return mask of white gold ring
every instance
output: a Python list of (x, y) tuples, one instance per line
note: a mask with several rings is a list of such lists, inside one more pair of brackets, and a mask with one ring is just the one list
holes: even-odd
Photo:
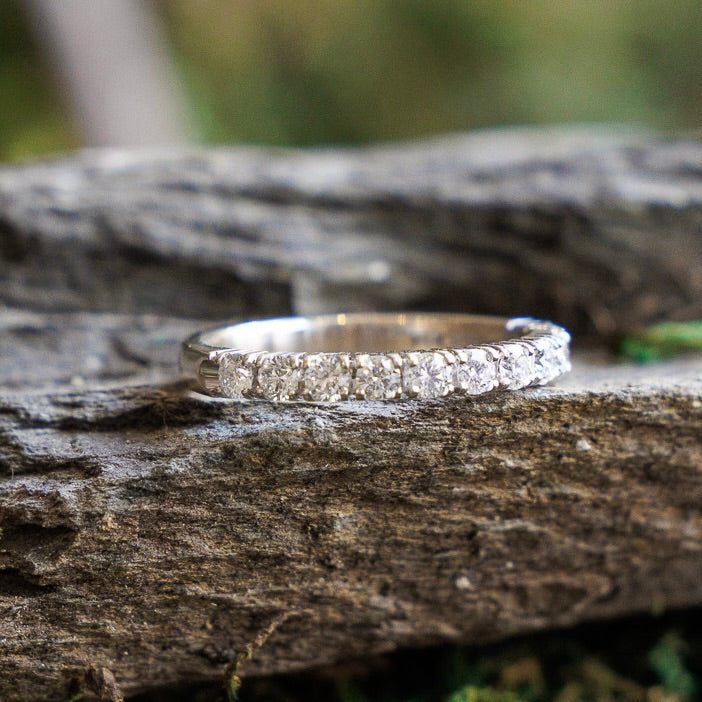
[(182, 343), (180, 370), (209, 394), (247, 400), (331, 402), (349, 400), (387, 400), (436, 398), (455, 393), (478, 395), (502, 389), (512, 390), (549, 383), (570, 369), (569, 332), (552, 322), (523, 317), (507, 318), (447, 313), (355, 313), (306, 317), (288, 317), (251, 321), (218, 327), (195, 334)]

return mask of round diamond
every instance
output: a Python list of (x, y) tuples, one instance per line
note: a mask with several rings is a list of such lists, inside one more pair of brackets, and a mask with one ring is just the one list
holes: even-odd
[(537, 347), (537, 354), (535, 358), (535, 366), (538, 383), (543, 385), (570, 370), (569, 356), (567, 343), (560, 339), (556, 339), (552, 336), (544, 336), (531, 342)]
[(532, 342), (536, 349), (536, 353), (534, 359), (535, 370), (538, 384), (546, 384), (560, 374), (557, 367), (554, 356), (556, 348), (551, 337), (545, 336), (536, 339)]
[(297, 398), (301, 375), (301, 371), (294, 356), (283, 354), (266, 356), (260, 363), (257, 376), (259, 393), (265, 398), (271, 400), (288, 400)]
[(219, 381), (223, 394), (228, 397), (240, 399), (247, 393), (251, 391), (255, 378), (254, 369), (252, 364), (248, 362), (245, 356), (239, 353), (225, 353), (220, 357), (219, 364)]
[(348, 357), (343, 355), (315, 354), (310, 354), (305, 357), (301, 373), (304, 398), (314, 401), (337, 401), (348, 397), (351, 380), (351, 371)]
[(557, 375), (555, 367), (548, 348), (539, 343), (535, 343), (536, 349), (534, 360), (534, 367), (536, 376), (535, 380), (538, 384), (542, 385), (547, 383)]
[(453, 391), (452, 369), (445, 356), (440, 353), (432, 351), (425, 352), (410, 352), (405, 355), (402, 370), (402, 383), (403, 391), (412, 397), (427, 398), (444, 396)]
[(525, 387), (533, 382), (535, 378), (535, 371), (534, 358), (523, 344), (515, 343), (510, 345), (506, 344), (502, 349), (502, 356), (499, 362), (498, 371), (499, 384), (512, 390)]
[(479, 394), (488, 392), (498, 386), (497, 366), (489, 357), (487, 351), (479, 348), (467, 349), (459, 353), (460, 362), (455, 364), (453, 380), (455, 387), (469, 394)]
[(350, 395), (359, 399), (378, 400), (393, 399), (399, 397), (402, 391), (400, 370), (389, 356), (382, 354), (356, 354), (353, 363), (355, 370), (351, 385)]

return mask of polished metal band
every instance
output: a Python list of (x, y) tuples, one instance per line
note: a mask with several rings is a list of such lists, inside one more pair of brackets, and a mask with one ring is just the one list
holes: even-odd
[(327, 402), (345, 400), (388, 400), (441, 397), (455, 392), (473, 396), (501, 389), (516, 389), (548, 383), (570, 369), (568, 331), (550, 322), (529, 318), (507, 318), (445, 313), (354, 313), (311, 317), (291, 317), (260, 320), (219, 327), (196, 334), (183, 343), (180, 361), (182, 373), (197, 380), (201, 388), (210, 394), (239, 399)]

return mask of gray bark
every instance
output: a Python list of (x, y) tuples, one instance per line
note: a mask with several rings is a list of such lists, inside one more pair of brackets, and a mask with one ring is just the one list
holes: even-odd
[(174, 373), (178, 341), (216, 315), (265, 314), (293, 309), (411, 306), (546, 314), (600, 340), (657, 316), (700, 312), (697, 157), (699, 146), (641, 136), (596, 138), (579, 132), (558, 138), (516, 132), (368, 152), (270, 154), (251, 150), (129, 155), (100, 152), (0, 172), (0, 297), (15, 307), (0, 312), (0, 700), (61, 700), (79, 690), (108, 700), (166, 683), (223, 678), (227, 667), (255, 648), (243, 674), (293, 670), (406, 646), (452, 641), (473, 642), (591, 619), (702, 603), (702, 368), (698, 357), (641, 367), (607, 362), (605, 354), (579, 353), (573, 374), (551, 387), (468, 399), (327, 405), (229, 402), (196, 395)]
[(417, 145), (359, 150), (298, 152), (228, 149), (164, 152), (88, 152), (71, 159), (0, 171), (0, 302), (47, 311), (93, 310), (215, 317), (349, 309), (408, 308), (539, 315), (559, 320), (579, 335), (600, 338), (657, 319), (702, 317), (701, 259), (702, 145), (696, 141), (671, 141), (644, 134), (609, 134), (572, 130), (512, 130), (453, 137)]

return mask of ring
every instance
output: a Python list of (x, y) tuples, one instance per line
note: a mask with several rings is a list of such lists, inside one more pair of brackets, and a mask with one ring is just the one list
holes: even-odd
[(548, 383), (570, 369), (569, 333), (562, 327), (547, 321), (524, 317), (508, 318), (448, 313), (353, 313), (304, 317), (286, 317), (236, 323), (199, 332), (182, 343), (179, 369), (209, 394), (238, 399), (327, 402), (350, 400), (387, 400), (440, 398), (452, 393), (479, 395), (497, 390), (514, 390)]

